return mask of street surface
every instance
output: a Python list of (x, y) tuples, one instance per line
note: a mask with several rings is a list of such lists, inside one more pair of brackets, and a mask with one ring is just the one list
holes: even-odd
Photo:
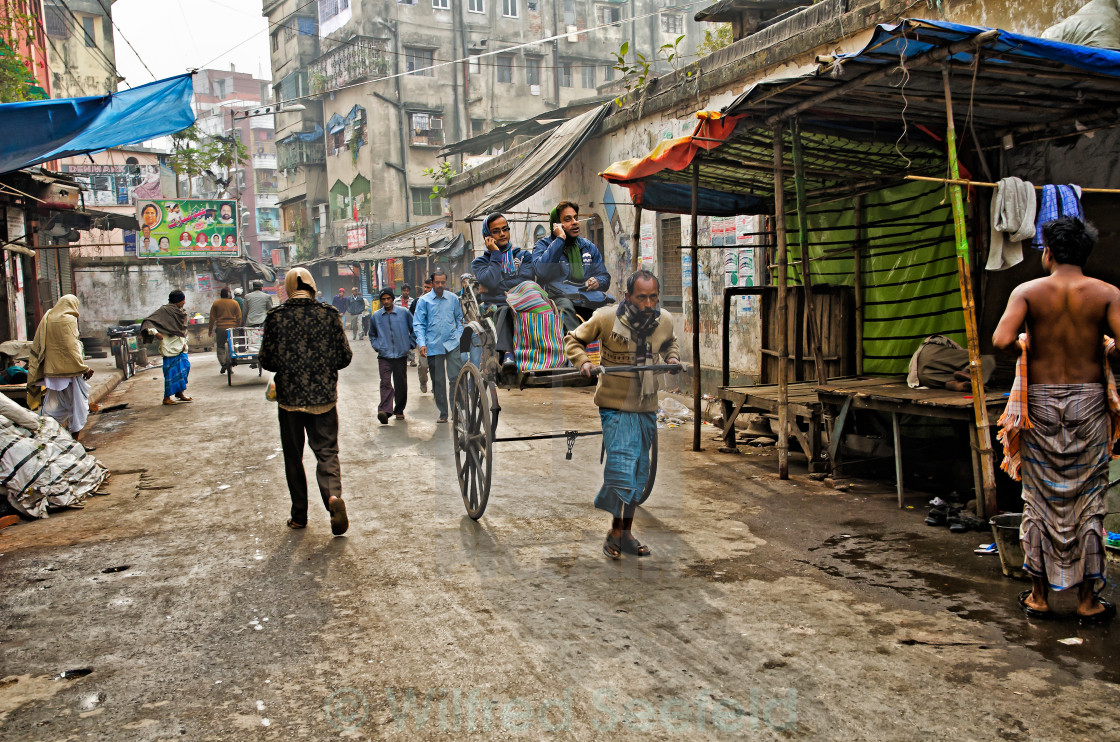
[[(1025, 585), (1001, 577), (997, 557), (971, 554), (990, 534), (957, 535), (922, 524), (924, 498), (911, 497), (915, 510), (897, 510), (891, 483), (862, 483), (843, 493), (798, 474), (781, 483), (767, 454), (720, 455), (707, 427), (704, 453), (692, 453), (690, 429), (663, 429), (657, 486), (634, 526), (653, 556), (609, 562), (600, 549), (609, 519), (590, 504), (601, 481), (598, 438), (580, 438), (568, 463), (562, 441), (497, 444), (491, 506), (478, 524), (466, 517), (455, 479), (449, 426), (437, 425), (432, 394), (420, 395), (412, 368), (407, 420), (378, 425), (376, 356), (363, 340), (340, 381), (341, 459), (351, 527), (345, 537), (331, 538), (326, 511), (314, 494), (306, 531), (285, 528), (289, 508), (274, 406), (264, 398), (264, 380), (240, 366), (229, 389), (212, 354), (192, 355), (191, 404), (164, 408), (158, 368), (124, 383), (104, 404), (128, 402), (127, 409), (90, 417), (97, 454), (114, 472), (108, 492), (78, 509), (0, 533), (0, 738), (8, 740), (108, 740), (533, 739), (552, 736), (572, 739), (1105, 740), (1120, 728), (1120, 628), (1080, 628), (1076, 622), (1027, 623), (1014, 600)], [(501, 391), (501, 435), (599, 427), (589, 390)], [(312, 455), (305, 458), (313, 489)]]

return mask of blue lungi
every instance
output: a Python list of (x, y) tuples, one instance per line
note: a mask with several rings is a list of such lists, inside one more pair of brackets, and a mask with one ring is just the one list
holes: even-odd
[(188, 353), (184, 351), (180, 355), (172, 357), (164, 356), (162, 368), (164, 379), (164, 398), (170, 397), (186, 391), (190, 366)]
[(657, 433), (655, 412), (630, 412), (600, 408), (600, 413), (605, 451), (604, 482), (594, 502), (596, 508), (609, 512), (616, 517), (621, 517), (624, 504), (637, 504), (648, 481), (650, 461), (649, 453)]

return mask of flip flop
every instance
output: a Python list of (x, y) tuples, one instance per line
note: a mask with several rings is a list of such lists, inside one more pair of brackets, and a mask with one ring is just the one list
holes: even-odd
[(348, 528), (348, 520), (344, 501), (339, 497), (332, 497), (328, 504), (328, 509), (331, 515), (330, 519), (332, 532), (336, 536), (344, 534)]
[(192, 397), (184, 396), (178, 396), (177, 398), (179, 402), (184, 403), (192, 402), (194, 401)]
[(177, 405), (181, 403), (179, 401), (171, 400), (165, 400), (161, 403), (164, 405)]
[(1018, 604), (1028, 618), (1043, 620), (1049, 620), (1055, 616), (1051, 611), (1041, 611), (1030, 607), (1026, 605), (1026, 598), (1031, 594), (1032, 590), (1025, 590), (1018, 595)]
[(289, 518), (286, 523), (287, 527), (291, 529), (296, 530), (306, 528), (306, 524), (300, 524)]
[(1095, 625), (1109, 621), (1115, 617), (1117, 611), (1116, 607), (1113, 603), (1099, 598), (1099, 603), (1105, 608), (1098, 613), (1087, 616), (1078, 616), (1081, 625)]
[(622, 554), (622, 550), (620, 540), (612, 537), (608, 535), (605, 540), (602, 548), (605, 555), (612, 560), (619, 560)]
[(645, 557), (650, 555), (650, 550), (648, 546), (642, 544), (635, 538), (631, 536), (629, 539), (624, 539), (620, 540), (620, 548), (623, 553), (640, 557)]

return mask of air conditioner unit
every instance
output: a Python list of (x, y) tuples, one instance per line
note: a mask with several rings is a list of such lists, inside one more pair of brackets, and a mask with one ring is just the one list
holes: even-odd
[(541, 94), (540, 85), (530, 85), (530, 94), (534, 96), (538, 96)]
[(432, 117), (429, 124), (430, 130), (442, 130), (443, 126), (443, 122), (441, 117)]
[(567, 41), (570, 43), (577, 43), (579, 38), (577, 31), (578, 31), (578, 27), (575, 25), (566, 25)]

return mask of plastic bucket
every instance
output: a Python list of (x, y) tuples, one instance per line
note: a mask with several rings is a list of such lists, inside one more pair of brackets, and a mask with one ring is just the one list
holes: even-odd
[(1002, 571), (1005, 576), (1017, 579), (1025, 580), (1030, 579), (1022, 568), (1025, 557), (1020, 544), (1019, 531), (1022, 518), (1022, 513), (1007, 513), (992, 517), (989, 522), (992, 530), (994, 540), (998, 548)]

